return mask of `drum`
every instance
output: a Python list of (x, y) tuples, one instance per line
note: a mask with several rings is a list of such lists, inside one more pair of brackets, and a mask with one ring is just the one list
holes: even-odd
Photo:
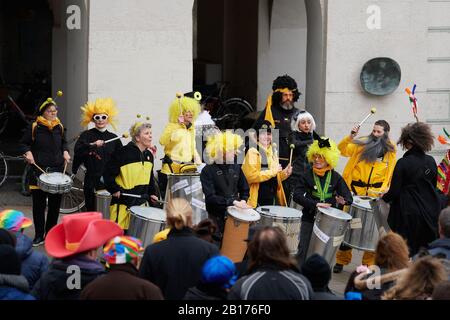
[(167, 185), (165, 199), (164, 210), (166, 207), (168, 202), (173, 198), (182, 198), (187, 200), (191, 204), (193, 212), (192, 222), (194, 226), (209, 216), (206, 210), (205, 199), (200, 179), (200, 173), (184, 173), (182, 174), (167, 174)]
[(96, 209), (97, 211), (102, 213), (103, 214), (103, 218), (109, 220), (110, 218), (110, 204), (112, 197), (110, 193), (106, 190), (99, 190), (95, 192), (96, 204)]
[(69, 176), (60, 172), (53, 172), (49, 173), (42, 173), (37, 180), (38, 187), (43, 191), (53, 194), (62, 194), (70, 192), (73, 182), (72, 178)]
[(292, 208), (279, 206), (262, 206), (255, 209), (261, 216), (259, 223), (264, 226), (277, 226), (281, 228), (284, 232), (287, 238), (288, 247), (289, 247), (291, 254), (296, 254), (298, 246), (301, 223), (302, 212), (298, 210)]
[(166, 214), (164, 210), (158, 208), (150, 207), (136, 206), (130, 207), (130, 221), (128, 230), (126, 234), (135, 237), (142, 240), (144, 248), (149, 245), (153, 243), (153, 239), (156, 234), (161, 231), (165, 229), (166, 221)]
[(221, 250), (221, 254), (226, 256), (236, 263), (242, 261), (245, 255), (247, 248), (247, 244), (244, 240), (248, 238), (249, 228), (250, 224), (259, 220), (260, 220), (260, 214), (256, 211), (252, 209), (242, 209), (232, 206), (227, 208), (227, 216), (224, 231), (224, 233)]
[(390, 209), (390, 208), (389, 204), (385, 202), (382, 198), (376, 198), (369, 201), (370, 205), (373, 211), (373, 215), (378, 232), (379, 236), (383, 235), (391, 230), (389, 226), (387, 221)]
[(353, 248), (366, 251), (375, 251), (378, 241), (379, 235), (370, 202), (374, 198), (366, 196), (354, 196), (352, 205), (351, 205), (349, 213), (352, 218), (344, 239), (344, 243)]
[(336, 252), (341, 243), (343, 242), (345, 233), (351, 220), (351, 216), (343, 211), (335, 208), (318, 208), (309, 245), (307, 256), (317, 253), (326, 259), (330, 266), (332, 265)]

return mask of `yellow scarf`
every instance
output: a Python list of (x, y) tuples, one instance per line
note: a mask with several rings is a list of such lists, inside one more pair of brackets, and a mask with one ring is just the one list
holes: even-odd
[(60, 120), (57, 117), (55, 120), (51, 121), (46, 119), (42, 116), (38, 116), (36, 120), (36, 122), (43, 125), (47, 127), (51, 130), (53, 130), (54, 127), (61, 124)]
[(332, 170), (331, 166), (329, 164), (328, 166), (321, 169), (320, 169), (313, 167), (313, 172), (318, 176), (323, 177), (327, 171)]

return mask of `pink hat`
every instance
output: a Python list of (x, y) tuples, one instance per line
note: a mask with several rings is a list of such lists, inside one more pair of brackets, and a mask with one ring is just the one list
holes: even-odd
[(117, 223), (108, 220), (102, 219), (102, 214), (98, 212), (86, 212), (64, 216), (61, 223), (52, 228), (48, 233), (45, 240), (45, 247), (48, 254), (56, 258), (63, 258), (100, 247), (113, 237), (122, 235), (123, 231)]

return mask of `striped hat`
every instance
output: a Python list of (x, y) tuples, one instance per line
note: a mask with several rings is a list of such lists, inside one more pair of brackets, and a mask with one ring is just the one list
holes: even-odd
[(104, 254), (105, 261), (109, 264), (119, 264), (132, 263), (136, 265), (144, 249), (142, 246), (142, 241), (136, 238), (128, 236), (116, 236), (107, 243), (103, 250)]
[(26, 228), (32, 225), (32, 223), (31, 219), (25, 217), (23, 213), (19, 211), (10, 209), (8, 209), (1, 212), (0, 213), (0, 228), (3, 228), (8, 230), (14, 232), (20, 231), (21, 229)]

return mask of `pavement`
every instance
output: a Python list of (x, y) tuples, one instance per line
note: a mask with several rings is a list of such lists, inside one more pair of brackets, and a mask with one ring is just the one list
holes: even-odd
[[(7, 209), (13, 209), (21, 211), (28, 217), (32, 219), (32, 204), (31, 197), (25, 197), (20, 192), (20, 180), (8, 178), (4, 185), (0, 186), (0, 211)], [(362, 259), (363, 251), (353, 250), (353, 260), (349, 265), (345, 266), (343, 272), (338, 274), (332, 273), (332, 279), (329, 286), (331, 290), (339, 295), (343, 295), (345, 287), (350, 276), (351, 272), (353, 272), (360, 263)], [(25, 234), (34, 239), (34, 227), (32, 227), (25, 229)], [(45, 253), (44, 245), (36, 248), (39, 251)], [(63, 214), (58, 218), (61, 219)]]

